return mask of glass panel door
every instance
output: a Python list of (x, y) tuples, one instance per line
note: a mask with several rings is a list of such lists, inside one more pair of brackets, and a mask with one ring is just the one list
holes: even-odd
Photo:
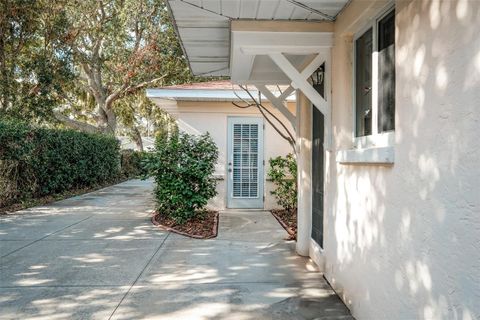
[(229, 181), (228, 204), (229, 208), (263, 208), (263, 119), (259, 118), (241, 118), (233, 117), (229, 119), (229, 146), (228, 177)]

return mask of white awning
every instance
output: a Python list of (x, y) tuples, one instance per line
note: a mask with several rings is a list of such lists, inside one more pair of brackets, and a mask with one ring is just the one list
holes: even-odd
[(173, 22), (192, 71), (195, 75), (216, 76), (230, 76), (230, 25), (231, 21), (285, 21), (306, 22), (333, 21), (341, 10), (349, 1), (347, 0), (210, 0), (168, 0), (169, 9), (173, 18)]

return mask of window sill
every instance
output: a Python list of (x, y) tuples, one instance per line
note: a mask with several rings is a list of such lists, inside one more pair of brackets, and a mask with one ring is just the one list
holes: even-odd
[(358, 149), (341, 150), (337, 152), (336, 161), (341, 164), (377, 164), (390, 165), (394, 163), (394, 146), (387, 146), (385, 147), (373, 147)]
[(386, 132), (378, 134), (359, 137), (354, 138), (353, 142), (354, 148), (359, 149), (365, 149), (377, 147), (387, 147), (394, 146), (395, 140), (395, 135), (394, 131), (389, 131), (391, 132)]

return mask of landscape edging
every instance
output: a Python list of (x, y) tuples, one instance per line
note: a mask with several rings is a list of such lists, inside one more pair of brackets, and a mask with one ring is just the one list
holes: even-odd
[(217, 237), (218, 233), (219, 212), (217, 211), (215, 214), (214, 222), (212, 230), (213, 235), (208, 237), (206, 237), (190, 234), (177, 230), (174, 228), (165, 226), (156, 221), (156, 217), (161, 213), (155, 212), (153, 214), (151, 220), (153, 224), (161, 229), (181, 235), (192, 238), (197, 239), (211, 239)]

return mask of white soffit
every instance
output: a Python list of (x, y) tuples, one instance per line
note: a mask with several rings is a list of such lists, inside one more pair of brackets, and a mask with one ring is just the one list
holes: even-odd
[(168, 0), (169, 9), (177, 32), (193, 73), (200, 76), (230, 76), (230, 22), (241, 20), (278, 21), (333, 21), (349, 0)]
[[(239, 88), (230, 90), (213, 90), (191, 89), (174, 89), (161, 88), (157, 89), (147, 89), (147, 97), (151, 99), (176, 100), (185, 101), (239, 101), (243, 100), (250, 101), (251, 97), (246, 92)], [(258, 92), (256, 89), (252, 90), (252, 87), (247, 87), (256, 99), (258, 96)], [(282, 94), (276, 88), (270, 88), (275, 96)], [(295, 101), (295, 95), (291, 94), (285, 99), (288, 101)], [(269, 101), (266, 97), (262, 95), (262, 100)]]

